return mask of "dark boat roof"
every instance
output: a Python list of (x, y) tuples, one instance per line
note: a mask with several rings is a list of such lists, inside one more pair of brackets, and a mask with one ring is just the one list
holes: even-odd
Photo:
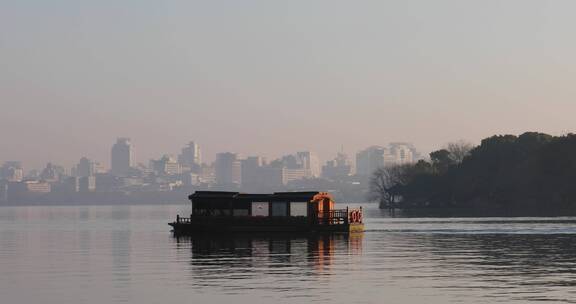
[(324, 193), (318, 191), (296, 192), (277, 192), (270, 194), (250, 194), (237, 192), (215, 191), (197, 191), (188, 197), (191, 200), (216, 199), (248, 200), (257, 201), (259, 200), (264, 201), (311, 201), (316, 195)]

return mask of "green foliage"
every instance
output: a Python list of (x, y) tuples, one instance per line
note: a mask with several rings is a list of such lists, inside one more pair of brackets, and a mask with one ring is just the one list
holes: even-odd
[(430, 162), (421, 161), (404, 170), (405, 174), (402, 184), (397, 185), (398, 195), (401, 199), (399, 206), (404, 208), (417, 207), (443, 207), (473, 208), (498, 208), (504, 210), (535, 210), (543, 213), (570, 214), (576, 213), (576, 135), (570, 134), (559, 137), (529, 131), (519, 136), (507, 135), (492, 136), (483, 140), (480, 145), (472, 149), (463, 157), (454, 157), (449, 150), (443, 149), (430, 153)]

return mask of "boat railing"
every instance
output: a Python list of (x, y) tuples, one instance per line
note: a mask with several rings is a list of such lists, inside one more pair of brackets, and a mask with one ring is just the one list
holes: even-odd
[(322, 211), (317, 214), (316, 220), (319, 225), (343, 225), (348, 223), (348, 209), (336, 209), (332, 210)]
[(182, 217), (178, 215), (177, 215), (176, 219), (176, 223), (191, 223), (191, 218)]
[[(317, 214), (313, 215), (312, 221), (320, 225), (344, 225), (352, 223), (363, 223), (363, 215), (362, 208), (347, 208), (345, 209), (338, 209), (323, 211), (318, 212)], [(176, 219), (176, 223), (182, 223), (184, 224), (193, 222), (191, 217), (182, 217), (177, 215)], [(194, 216), (206, 216), (209, 214), (204, 214), (200, 215), (196, 214)]]
[(341, 225), (355, 223), (362, 223), (363, 221), (362, 217), (363, 213), (361, 206), (360, 208), (354, 208), (338, 209), (325, 211), (321, 211), (317, 214), (316, 221), (319, 225)]

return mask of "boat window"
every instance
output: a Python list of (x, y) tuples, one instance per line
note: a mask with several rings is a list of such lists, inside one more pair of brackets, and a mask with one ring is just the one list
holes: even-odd
[(269, 203), (267, 202), (252, 202), (252, 208), (251, 212), (252, 216), (268, 216), (269, 214)]
[(288, 202), (272, 202), (272, 216), (287, 216), (288, 214)]
[(307, 216), (307, 203), (305, 202), (291, 202), (290, 205), (290, 215), (293, 216)]
[(233, 216), (248, 216), (249, 214), (249, 210), (247, 209), (233, 209)]

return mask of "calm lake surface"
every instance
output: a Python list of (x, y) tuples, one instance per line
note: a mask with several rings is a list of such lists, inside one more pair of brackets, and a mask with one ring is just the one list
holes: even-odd
[(167, 223), (178, 214), (188, 214), (190, 205), (176, 205), (0, 207), (0, 303), (312, 303), (525, 303), (546, 301), (552, 303), (576, 303), (576, 218), (389, 218), (374, 207), (367, 206), (365, 219), (367, 231), (361, 235), (324, 237), (174, 238)]

